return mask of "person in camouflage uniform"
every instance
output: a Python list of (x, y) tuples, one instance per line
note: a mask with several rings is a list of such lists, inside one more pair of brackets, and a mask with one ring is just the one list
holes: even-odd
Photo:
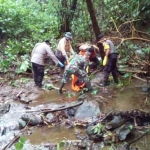
[(73, 74), (79, 78), (81, 80), (85, 82), (86, 86), (90, 92), (92, 89), (91, 85), (90, 80), (87, 73), (86, 72), (86, 68), (88, 65), (88, 61), (90, 56), (90, 52), (87, 51), (84, 55), (84, 56), (79, 55), (77, 54), (71, 59), (69, 64), (66, 67), (64, 72), (63, 77), (61, 81), (61, 85), (59, 89), (59, 92), (62, 93), (62, 89), (67, 82), (71, 76)]

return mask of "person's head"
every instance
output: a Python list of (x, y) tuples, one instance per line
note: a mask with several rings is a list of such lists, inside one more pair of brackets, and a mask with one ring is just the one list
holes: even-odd
[(99, 36), (98, 34), (97, 40), (98, 38), (98, 42), (103, 42), (105, 38), (104, 34), (100, 34)]
[(86, 50), (88, 50), (88, 52), (93, 53), (94, 51), (94, 47), (92, 46)]
[(73, 38), (71, 33), (70, 32), (66, 32), (65, 34), (65, 38), (68, 40), (72, 40), (72, 38)]
[(88, 51), (86, 51), (84, 55), (84, 57), (88, 60), (89, 60), (91, 53)]
[(45, 42), (47, 45), (51, 46), (51, 44), (49, 40), (45, 40)]

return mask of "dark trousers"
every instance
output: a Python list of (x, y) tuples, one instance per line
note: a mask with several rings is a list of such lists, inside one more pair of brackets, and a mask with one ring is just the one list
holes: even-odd
[(117, 64), (117, 54), (115, 53), (111, 54), (109, 54), (108, 60), (106, 65), (103, 70), (104, 76), (104, 86), (108, 85), (109, 83), (109, 77), (110, 73), (112, 73), (113, 79), (116, 84), (118, 83), (118, 76), (116, 62)]
[(89, 58), (90, 61), (94, 63), (89, 67), (92, 69), (97, 69), (97, 68), (100, 64), (100, 62), (97, 57), (92, 57), (94, 58)]
[(35, 63), (32, 63), (32, 66), (34, 74), (34, 79), (35, 85), (41, 87), (42, 85), (42, 83), (44, 75), (44, 65), (40, 65)]
[(65, 58), (60, 50), (56, 50), (55, 55), (60, 62), (65, 66), (60, 69), (62, 69), (66, 68), (65, 67), (66, 58)]

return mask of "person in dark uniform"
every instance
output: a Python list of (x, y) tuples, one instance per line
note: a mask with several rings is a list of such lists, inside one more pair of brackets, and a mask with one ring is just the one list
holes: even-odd
[(109, 77), (110, 73), (112, 73), (113, 79), (116, 84), (118, 84), (118, 78), (117, 65), (116, 67), (117, 61), (117, 55), (114, 44), (113, 43), (110, 39), (106, 38), (103, 34), (100, 34), (98, 37), (98, 43), (100, 42), (102, 43), (104, 48), (105, 54), (103, 62), (104, 70), (103, 68), (104, 77), (103, 84), (101, 85), (105, 86), (109, 85)]

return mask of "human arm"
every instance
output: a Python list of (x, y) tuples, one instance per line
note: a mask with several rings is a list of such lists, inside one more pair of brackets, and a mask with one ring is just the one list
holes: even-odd
[(70, 52), (73, 56), (75, 53), (71, 45), (70, 41), (69, 40), (70, 46)]
[(56, 65), (60, 64), (60, 62), (54, 54), (51, 49), (50, 46), (47, 45), (46, 50), (47, 53), (50, 58), (54, 61)]
[(62, 69), (64, 66), (64, 64), (59, 61), (58, 62), (58, 63)]

